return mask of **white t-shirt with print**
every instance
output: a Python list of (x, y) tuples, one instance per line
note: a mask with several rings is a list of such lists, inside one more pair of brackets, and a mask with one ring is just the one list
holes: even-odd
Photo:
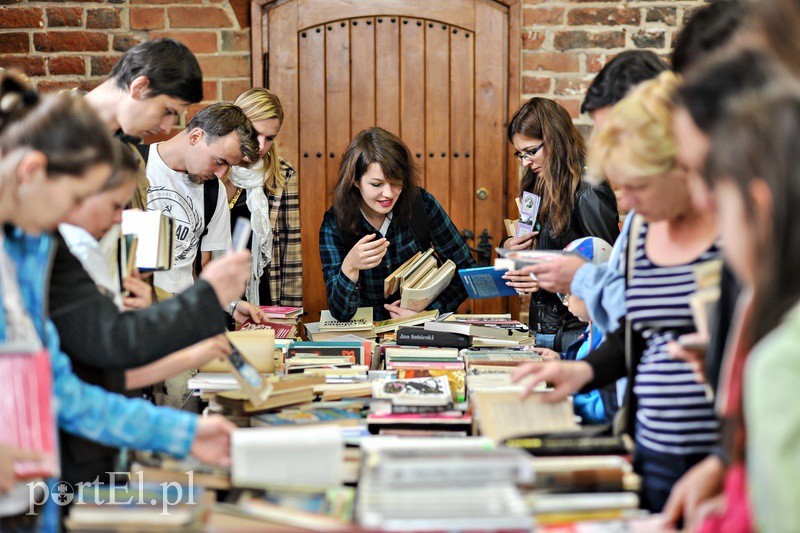
[[(150, 145), (146, 174), (150, 184), (147, 190), (147, 210), (158, 210), (175, 220), (175, 254), (172, 270), (154, 273), (154, 285), (167, 292), (174, 293), (182, 292), (193, 285), (193, 264), (198, 252), (198, 243), (205, 227), (204, 208), (204, 186), (190, 181), (188, 174), (172, 170), (163, 161), (158, 152), (158, 143)], [(209, 230), (202, 240), (202, 251), (220, 251), (229, 249), (231, 245), (230, 218), (226, 203), (226, 197), (224, 185), (220, 182), (216, 209), (209, 225)]]

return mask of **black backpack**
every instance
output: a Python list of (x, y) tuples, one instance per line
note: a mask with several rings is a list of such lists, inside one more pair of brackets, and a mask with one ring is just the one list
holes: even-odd
[[(217, 179), (205, 181), (203, 184), (204, 210), (204, 229), (199, 238), (197, 255), (195, 262), (195, 270), (198, 275), (202, 269), (201, 258), (201, 246), (203, 237), (207, 234), (210, 223), (216, 211), (218, 198), (220, 193), (220, 181)], [(146, 166), (148, 161), (150, 145), (142, 144), (136, 144), (136, 149), (140, 154)]]

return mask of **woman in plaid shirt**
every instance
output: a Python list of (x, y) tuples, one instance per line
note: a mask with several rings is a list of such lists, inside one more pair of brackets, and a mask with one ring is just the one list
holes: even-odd
[[(399, 293), (384, 297), (384, 279), (416, 253), (433, 247), (440, 261), (452, 260), (458, 269), (473, 267), (475, 263), (463, 238), (436, 199), (417, 184), (418, 180), (409, 150), (398, 137), (380, 128), (370, 128), (358, 134), (345, 152), (340, 166), (338, 182), (334, 190), (333, 205), (325, 214), (320, 231), (320, 251), (329, 309), (336, 320), (347, 321), (354, 315), (358, 307), (373, 307), (375, 320), (411, 315), (417, 311), (399, 307)], [(466, 292), (458, 275), (454, 277), (450, 284), (428, 307), (443, 312), (455, 311), (466, 298)], [(421, 201), (430, 235), (430, 243), (420, 243), (411, 225), (412, 211), (421, 212), (417, 203)]]

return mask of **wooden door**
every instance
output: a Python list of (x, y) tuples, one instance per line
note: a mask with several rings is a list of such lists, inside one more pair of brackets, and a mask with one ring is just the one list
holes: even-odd
[[(439, 200), (457, 227), (477, 236), (467, 243), (474, 247), (484, 229), (492, 236), (491, 246), (499, 245), (509, 204), (507, 194), (516, 192), (517, 173), (504, 132), (510, 114), (516, 110), (519, 101), (518, 38), (510, 39), (519, 23), (519, 6), (516, 1), (466, 0), (378, 0), (369, 2), (346, 0), (253, 1), (253, 84), (267, 87), (280, 96), (287, 116), (278, 139), (281, 154), (296, 166), (299, 173), (303, 259), (304, 305), (312, 320), (327, 306), (318, 247), (318, 234), (324, 212), (331, 205), (331, 193), (337, 179), (339, 158), (353, 136), (363, 129), (376, 125), (398, 134), (408, 146), (420, 170), (423, 186)], [(506, 299), (467, 302), (462, 310), (477, 312), (504, 312), (509, 308)]]

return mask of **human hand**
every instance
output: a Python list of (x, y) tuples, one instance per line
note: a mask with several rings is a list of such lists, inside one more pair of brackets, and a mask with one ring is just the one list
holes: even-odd
[(705, 363), (706, 349), (691, 349), (689, 346), (707, 346), (709, 340), (707, 336), (696, 331), (695, 333), (686, 334), (679, 337), (678, 341), (671, 341), (667, 344), (666, 351), (673, 359), (679, 359), (688, 363), (692, 370), (696, 379), (700, 383), (706, 383), (707, 379), (705, 373)]
[(667, 501), (661, 514), (665, 525), (674, 526), (683, 517), (685, 524), (694, 523), (699, 506), (721, 492), (725, 473), (725, 468), (720, 458), (715, 455), (710, 455), (687, 471), (674, 485)]
[(538, 281), (539, 287), (548, 291), (555, 293), (571, 293), (571, 284), (578, 269), (587, 261), (578, 255), (571, 254), (562, 256), (555, 257), (547, 261), (527, 266), (521, 269), (521, 272), (528, 275), (533, 274)]
[(231, 344), (224, 334), (220, 334), (195, 344), (189, 348), (190, 354), (192, 361), (189, 368), (199, 368), (215, 359), (224, 359), (229, 356), (232, 352)]
[(358, 282), (359, 271), (364, 270), (368, 270), (379, 265), (386, 253), (389, 243), (386, 239), (382, 237), (376, 240), (377, 234), (369, 234), (358, 241), (348, 253), (345, 258), (341, 267), (344, 274), (354, 282)]
[(569, 395), (574, 393), (590, 382), (593, 377), (593, 371), (590, 365), (584, 361), (550, 361), (546, 362), (530, 362), (519, 366), (511, 373), (511, 381), (515, 383), (520, 381), (526, 376), (532, 376), (531, 381), (526, 384), (521, 397), (527, 397), (539, 383), (546, 382), (552, 384), (553, 390), (542, 393), (542, 398), (545, 402), (554, 403), (566, 399)]
[(400, 307), (401, 300), (396, 301), (391, 304), (385, 304), (384, 308), (390, 312), (390, 318), (396, 318), (403, 317), (412, 316), (418, 313), (418, 311), (407, 309)]
[(123, 280), (123, 287), (129, 294), (129, 296), (123, 296), (122, 300), (125, 308), (127, 310), (148, 308), (153, 303), (152, 294), (152, 287), (137, 276), (130, 275)]
[(508, 270), (502, 277), (507, 280), (506, 284), (514, 288), (519, 293), (532, 293), (539, 290), (539, 283), (528, 274), (523, 273), (521, 270)]
[(214, 415), (206, 417), (200, 417), (197, 423), (195, 437), (190, 450), (191, 454), (204, 463), (225, 467), (230, 466), (231, 462), (230, 453), (230, 442), (232, 432), (236, 429), (235, 425), (221, 415)]
[(222, 307), (226, 309), (234, 299), (241, 297), (244, 293), (245, 287), (250, 275), (250, 252), (246, 250), (235, 252), (229, 252), (224, 256), (210, 262), (204, 266), (200, 278), (208, 282), (214, 290)]
[(41, 462), (45, 459), (44, 455), (40, 452), (22, 449), (0, 443), (0, 494), (3, 494), (11, 490), (20, 480), (16, 475), (14, 466), (16, 462), (23, 461), (30, 461)]
[(258, 307), (247, 301), (242, 300), (237, 303), (233, 316), (236, 322), (242, 323), (249, 319), (253, 323), (259, 324), (268, 318), (265, 312)]
[(532, 247), (534, 237), (538, 235), (539, 232), (534, 232), (518, 237), (512, 237), (508, 239), (505, 243), (504, 248), (512, 250), (526, 250)]
[(543, 361), (557, 361), (561, 359), (560, 353), (555, 351), (548, 348), (540, 347), (534, 347), (533, 350), (543, 356), (542, 357)]

